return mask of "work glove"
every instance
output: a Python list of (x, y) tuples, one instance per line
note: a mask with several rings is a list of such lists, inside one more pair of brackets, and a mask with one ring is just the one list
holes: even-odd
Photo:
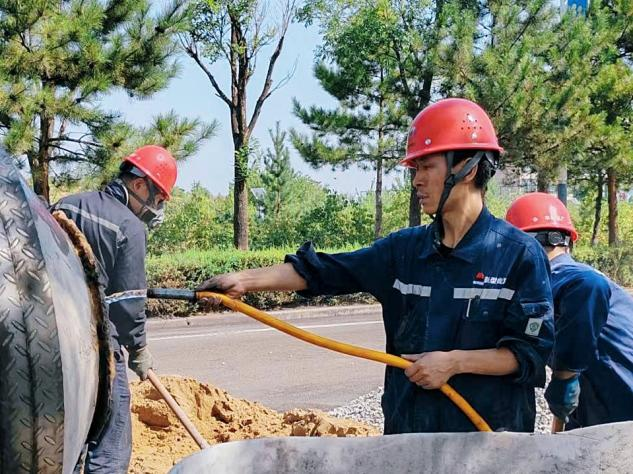
[(147, 378), (149, 369), (153, 368), (153, 358), (147, 346), (145, 346), (138, 348), (132, 348), (128, 349), (129, 356), (128, 359), (128, 367), (138, 375), (141, 380), (146, 380)]
[(545, 392), (545, 398), (551, 411), (554, 415), (565, 423), (569, 422), (569, 415), (578, 407), (580, 391), (579, 374), (575, 374), (574, 376), (568, 379), (558, 379), (553, 376)]

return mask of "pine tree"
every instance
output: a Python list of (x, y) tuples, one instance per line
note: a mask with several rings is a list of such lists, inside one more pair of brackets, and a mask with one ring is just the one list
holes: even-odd
[[(425, 107), (441, 96), (437, 87), (441, 71), (438, 56), (445, 40), (446, 27), (452, 11), (447, 7), (451, 3), (447, 0), (339, 0), (335, 2), (323, 0), (310, 0), (305, 6), (302, 17), (308, 22), (318, 21), (325, 40), (326, 52), (328, 43), (340, 43), (339, 38), (351, 39), (340, 32), (353, 31), (357, 23), (364, 24), (363, 18), (371, 18), (372, 22), (367, 23), (375, 34), (370, 39), (359, 29), (356, 34), (368, 40), (354, 42), (355, 62), (372, 62), (375, 57), (380, 57), (386, 67), (384, 71), (384, 90), (410, 122)], [(409, 226), (415, 226), (421, 223), (420, 207), (415, 190), (411, 184), (409, 196)], [(462, 0), (457, 2), (460, 6), (460, 14), (467, 14), (470, 10), (479, 8), (478, 3), (471, 0)], [(410, 183), (415, 174), (410, 171)]]
[(123, 89), (132, 97), (145, 98), (164, 88), (177, 71), (174, 55), (178, 49), (172, 37), (183, 29), (185, 14), (179, 2), (169, 5), (165, 11), (155, 16), (150, 16), (150, 5), (146, 0), (104, 1), (70, 0), (66, 1), (34, 0), (14, 1), (0, 1), (0, 118), (0, 133), (4, 146), (11, 152), (26, 159), (30, 168), (35, 192), (49, 200), (50, 173), (57, 167), (78, 163), (102, 167), (129, 139), (133, 129), (121, 121), (117, 113), (101, 110), (98, 100), (113, 90)]
[(373, 169), (376, 175), (375, 184), (375, 203), (374, 236), (378, 239), (382, 234), (382, 184), (384, 174), (394, 168), (403, 152), (404, 135), (407, 119), (392, 90), (396, 65), (389, 53), (389, 29), (385, 27), (383, 6), (366, 5), (357, 9), (347, 22), (340, 24), (332, 19), (324, 38), (321, 59), (315, 66), (315, 75), (321, 86), (340, 103), (334, 111), (319, 107), (304, 108), (298, 101), (294, 100), (294, 112), (313, 132), (311, 136), (304, 136), (293, 130), (292, 137), (293, 143), (304, 159), (314, 167), (330, 166), (334, 168), (345, 169), (354, 164), (363, 169)]
[[(527, 171), (537, 173), (539, 190), (546, 191), (561, 165), (568, 166), (571, 181), (590, 180), (600, 187), (596, 204), (596, 223), (599, 219), (603, 183), (608, 180), (615, 191), (616, 169), (624, 171), (631, 159), (631, 143), (629, 128), (633, 95), (633, 77), (630, 67), (623, 62), (625, 54), (617, 42), (626, 35), (626, 19), (597, 4), (591, 6), (586, 15), (571, 9), (561, 16), (557, 6), (545, 0), (503, 1), (487, 2), (478, 15), (453, 15), (442, 54), (442, 63), (447, 65), (442, 86), (445, 93), (468, 96), (481, 104), (492, 114), (501, 143), (507, 149), (502, 163), (520, 172)], [(610, 192), (610, 216), (616, 212), (614, 192)]]
[(287, 132), (280, 130), (280, 123), (277, 121), (275, 130), (269, 129), (269, 135), (274, 148), (267, 150), (263, 157), (264, 170), (261, 174), (261, 179), (265, 189), (264, 204), (265, 213), (266, 217), (274, 221), (278, 219), (292, 195), (291, 183), (297, 176), (290, 164), (290, 155), (289, 150), (286, 144)]

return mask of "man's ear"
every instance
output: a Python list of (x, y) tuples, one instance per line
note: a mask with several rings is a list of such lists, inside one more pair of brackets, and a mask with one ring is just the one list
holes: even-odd
[(473, 169), (464, 177), (463, 182), (468, 183), (472, 182), (474, 181), (478, 170), (479, 164), (476, 164)]
[(139, 194), (142, 190), (145, 185), (145, 183), (144, 178), (142, 178), (138, 177), (133, 179), (128, 182), (128, 186), (134, 193)]

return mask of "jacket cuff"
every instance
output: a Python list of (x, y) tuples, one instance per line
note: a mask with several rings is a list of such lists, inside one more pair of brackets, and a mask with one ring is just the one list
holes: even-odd
[(296, 254), (290, 254), (285, 256), (284, 263), (290, 263), (298, 274), (306, 281), (307, 289), (299, 291), (296, 293), (304, 297), (314, 297), (324, 294), (320, 287), (318, 275), (319, 271), (318, 268), (320, 263), (315, 251), (314, 247), (311, 242), (306, 242), (298, 249)]
[(537, 387), (544, 387), (546, 379), (545, 368), (545, 362), (534, 348), (524, 340), (510, 336), (506, 336), (501, 338), (497, 344), (497, 348), (505, 347), (511, 351), (515, 357), (519, 366), (515, 377), (512, 381), (517, 384), (526, 385)]

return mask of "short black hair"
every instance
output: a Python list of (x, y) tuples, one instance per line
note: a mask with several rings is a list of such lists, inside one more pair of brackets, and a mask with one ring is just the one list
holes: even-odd
[[(494, 156), (494, 164), (489, 161), (485, 156), (479, 161), (477, 171), (475, 176), (474, 183), (476, 188), (484, 190), (490, 180), (495, 175), (499, 155), (498, 152), (491, 152)], [(454, 166), (470, 158), (474, 157), (479, 150), (473, 149), (475, 150), (460, 150), (454, 151), (453, 166)]]
[(128, 162), (123, 162), (119, 169), (118, 178), (122, 180), (127, 183), (133, 180), (141, 177), (133, 171), (134, 167), (135, 166)]

